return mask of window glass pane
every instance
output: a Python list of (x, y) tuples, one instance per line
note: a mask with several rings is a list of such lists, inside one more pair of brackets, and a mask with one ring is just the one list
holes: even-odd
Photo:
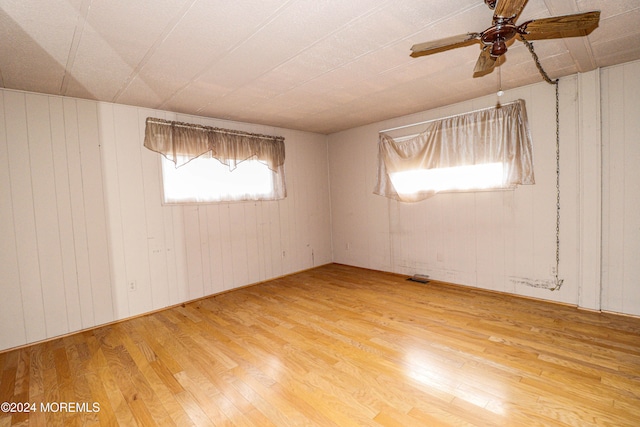
[(501, 188), (505, 187), (504, 182), (504, 165), (500, 162), (492, 163), (432, 169), (414, 169), (390, 174), (390, 178), (398, 194), (409, 195), (427, 191), (476, 190)]
[(178, 168), (170, 161), (163, 157), (162, 162), (164, 197), (164, 203), (229, 201), (238, 200), (256, 200), (271, 199), (274, 191), (274, 173), (265, 164), (253, 159), (246, 160), (239, 163), (233, 171), (229, 171), (229, 167), (221, 163), (216, 158), (201, 156)]

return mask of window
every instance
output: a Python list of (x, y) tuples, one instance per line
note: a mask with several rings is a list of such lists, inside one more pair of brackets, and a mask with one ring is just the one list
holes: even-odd
[(177, 168), (172, 161), (162, 158), (163, 189), (165, 203), (209, 202), (247, 200), (269, 200), (275, 198), (274, 189), (274, 180), (277, 179), (277, 174), (269, 169), (267, 165), (255, 159), (251, 159), (240, 162), (232, 172), (229, 167), (212, 157), (200, 156)]
[(384, 132), (380, 132), (379, 143), (378, 179), (374, 193), (401, 201), (412, 202), (423, 200), (442, 191), (460, 191), (514, 188), (518, 185), (535, 183), (533, 168), (532, 147), (524, 101), (519, 100), (496, 108), (490, 108), (423, 123), (428, 125), (425, 131), (413, 136), (394, 138)]
[(149, 117), (146, 121), (144, 146), (150, 150), (162, 154), (163, 199), (165, 203), (206, 202), (252, 200), (278, 200), (286, 197), (285, 175), (284, 170), (285, 150), (283, 137), (265, 135), (172, 121)]

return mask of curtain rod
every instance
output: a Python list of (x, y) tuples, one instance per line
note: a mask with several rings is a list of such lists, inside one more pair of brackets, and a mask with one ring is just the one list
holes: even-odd
[(284, 141), (285, 138), (281, 136), (275, 136), (253, 133), (243, 131), (226, 129), (222, 128), (187, 123), (175, 121), (170, 121), (152, 117), (148, 117), (146, 120), (147, 123), (152, 123), (167, 126), (179, 127), (207, 132), (211, 132), (241, 136), (248, 136), (279, 141)]
[[(443, 120), (455, 117), (479, 112), (496, 108), (496, 106), (491, 106), (493, 107), (488, 107), (479, 109), (464, 113), (455, 114), (439, 118), (432, 119), (425, 121), (407, 125), (392, 128), (378, 131), (378, 133), (384, 133), (388, 132), (417, 126), (434, 122), (439, 120)], [(501, 104), (501, 108), (502, 107), (514, 104), (519, 102), (521, 100), (516, 100), (505, 104)]]

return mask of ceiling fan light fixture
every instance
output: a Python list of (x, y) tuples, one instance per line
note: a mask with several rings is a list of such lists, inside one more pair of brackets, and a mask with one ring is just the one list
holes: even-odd
[(500, 38), (499, 38), (491, 45), (491, 49), (490, 51), (491, 57), (496, 58), (500, 57), (501, 56), (507, 52), (507, 46), (504, 39)]

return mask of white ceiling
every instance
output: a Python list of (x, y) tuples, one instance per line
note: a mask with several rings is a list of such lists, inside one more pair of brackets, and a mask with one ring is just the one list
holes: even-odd
[[(480, 0), (129, 0), (0, 0), (0, 83), (1, 87), (127, 104), (199, 115), (324, 133), (328, 133), (457, 102), (497, 91), (497, 72), (478, 78), (471, 77), (479, 52), (478, 44), (415, 59), (408, 55), (413, 44), (470, 32), (480, 32), (490, 26), (493, 12)], [(543, 40), (533, 43), (544, 67), (552, 79), (640, 58), (640, 0), (529, 0), (517, 23), (536, 18), (596, 10), (602, 11), (600, 26), (587, 37), (558, 40)], [(502, 87), (506, 89), (542, 81), (528, 50), (521, 42), (514, 42), (506, 56), (507, 60), (502, 66)]]

